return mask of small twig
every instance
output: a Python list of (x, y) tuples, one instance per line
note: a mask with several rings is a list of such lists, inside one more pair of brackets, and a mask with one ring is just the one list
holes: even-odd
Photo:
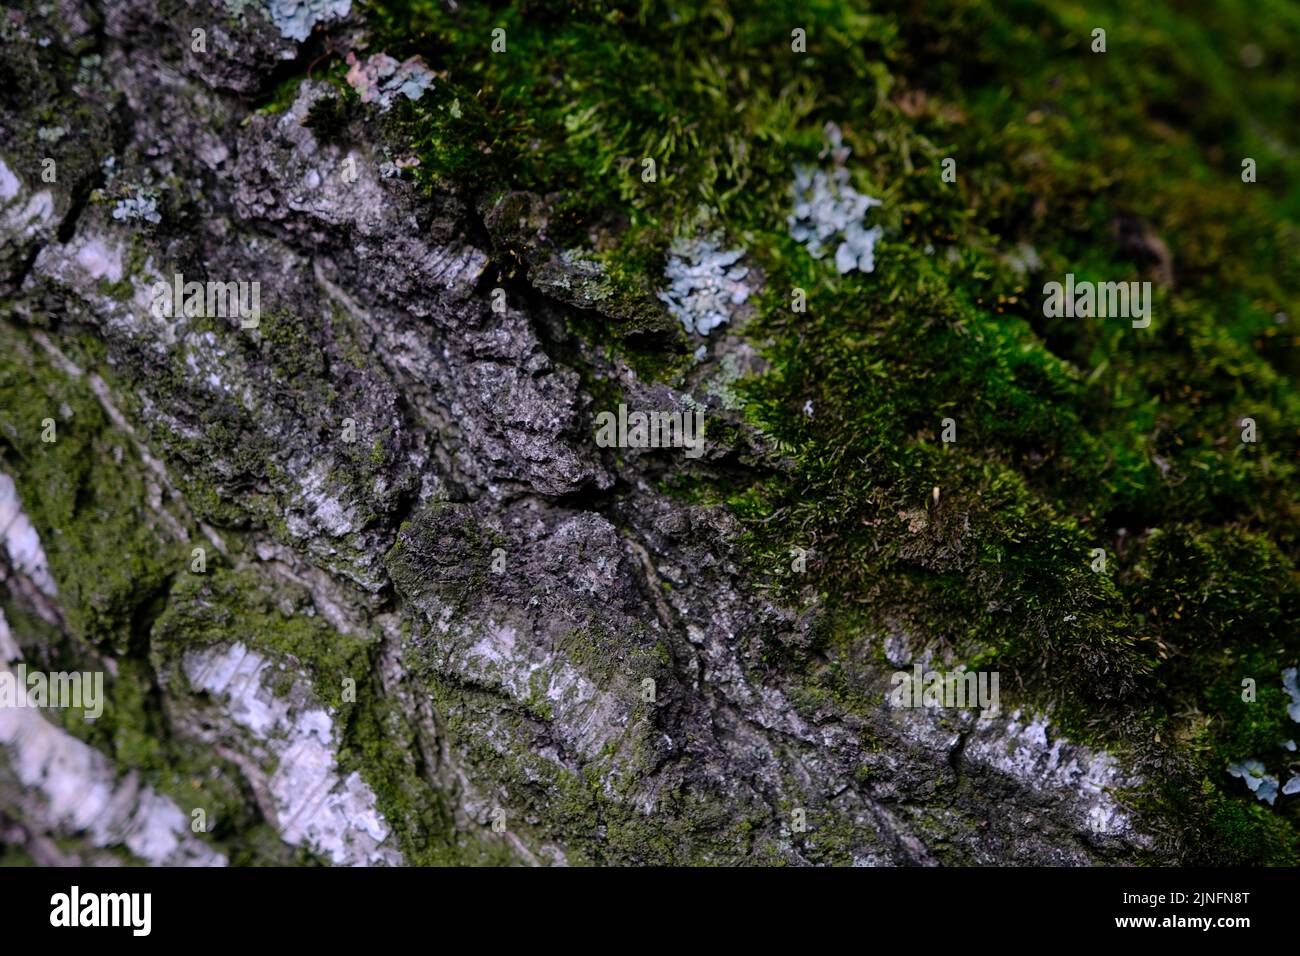
[(333, 38), (327, 38), (326, 43), (326, 48), (323, 53), (314, 60), (309, 66), (307, 73), (307, 78), (312, 80), (312, 74), (315, 67), (323, 60), (333, 55), (337, 52), (334, 47)]

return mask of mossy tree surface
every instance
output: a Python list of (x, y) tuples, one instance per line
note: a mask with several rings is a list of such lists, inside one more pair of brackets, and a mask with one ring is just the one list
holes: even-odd
[[(439, 2), (385, 0), (364, 5), (379, 47), (398, 57), (420, 54), (441, 76), (430, 96), (394, 110), (393, 128), (421, 158), (420, 175), (484, 202), (515, 188), (552, 196), (551, 240), (597, 257), (617, 285), (649, 292), (660, 285), (665, 251), (674, 236), (721, 231), (760, 267), (766, 282), (747, 334), (771, 365), (743, 385), (747, 417), (774, 446), (767, 465), (718, 480), (682, 480), (682, 492), (730, 506), (746, 523), (756, 572), (788, 567), (791, 546), (811, 549), (809, 574), (772, 576), (790, 602), (824, 604), (824, 641), (800, 665), (811, 688), (852, 700), (852, 688), (836, 688), (836, 660), (849, 646), (892, 628), (922, 635), (959, 659), (1002, 670), (1004, 683), (1078, 737), (1126, 752), (1149, 771), (1148, 807), (1164, 820), (1167, 846), (1190, 861), (1294, 862), (1300, 813), (1294, 800), (1261, 805), (1225, 769), (1289, 736), (1279, 674), (1300, 656), (1296, 491), (1300, 170), (1293, 121), (1300, 99), (1294, 73), (1300, 14), (1284, 3), (1139, 4), (945, 3), (935, 5), (812, 3), (510, 3), (450, 9)], [(885, 227), (874, 273), (839, 275), (788, 237), (793, 164), (819, 162), (828, 122), (842, 131), (856, 188), (884, 200), (873, 219)], [(1084, 281), (1154, 281), (1152, 324), (1043, 317), (1041, 284), (1069, 273)], [(660, 355), (688, 352), (684, 336), (635, 339), (598, 324), (586, 334)], [(1262, 688), (1255, 704), (1239, 698), (1247, 676)], [(943, 418), (957, 421), (957, 443), (939, 440)], [(807, 312), (790, 310), (792, 289), (807, 291)], [(792, 52), (792, 30), (806, 30), (807, 53)], [(1254, 420), (1259, 441), (1242, 442), (1243, 418)], [(642, 181), (643, 159), (655, 159), (658, 181)], [(505, 29), (506, 51), (490, 52), (494, 29)], [(956, 182), (941, 179), (943, 159), (956, 159)], [(1243, 159), (1255, 160), (1258, 181), (1243, 182)], [(1095, 28), (1106, 30), (1106, 52), (1093, 52)], [(1093, 571), (1093, 548), (1105, 549), (1106, 570)]]
[[(787, 602), (820, 615), (812, 647), (763, 642), (749, 658), (800, 675), (804, 700), (869, 711), (880, 703), (845, 675), (883, 633), (909, 632), (950, 659), (1001, 671), (1007, 704), (1043, 707), (1072, 736), (1122, 753), (1146, 773), (1144, 808), (1162, 854), (1197, 862), (1296, 862), (1300, 797), (1260, 804), (1226, 768), (1251, 756), (1285, 767), (1278, 743), (1295, 735), (1279, 671), (1300, 662), (1296, 491), (1300, 170), (1294, 126), (1300, 14), (1284, 3), (1128, 4), (786, 2), (444, 4), (438, 0), (358, 2), (372, 51), (422, 56), (439, 76), (427, 95), (383, 115), (388, 135), (417, 157), (424, 184), (457, 192), (482, 214), (520, 190), (544, 197), (547, 241), (600, 264), (599, 308), (569, 314), (570, 330), (638, 370), (684, 388), (695, 340), (648, 312), (673, 238), (720, 233), (763, 276), (755, 314), (742, 331), (769, 367), (734, 386), (745, 420), (710, 422), (710, 440), (746, 446), (727, 465), (689, 464), (662, 484), (741, 518), (754, 579)], [(455, 834), (452, 809), (416, 759), (418, 733), (375, 681), (354, 705), (337, 697), (344, 677), (374, 671), (377, 639), (346, 637), (312, 616), (305, 593), (290, 607), (239, 560), (248, 512), (287, 542), (275, 521), (286, 502), (234, 506), (229, 488), (183, 487), (186, 509), (160, 495), (136, 445), (143, 439), (199, 476), (215, 442), (247, 476), (274, 477), (242, 414), (220, 406), (201, 413), (205, 442), (120, 430), (102, 406), (88, 375), (124, 391), (90, 339), (68, 350), (87, 375), (73, 375), (7, 326), (0, 328), (0, 452), (47, 552), (72, 641), (7, 601), (3, 610), (51, 669), (120, 661), (102, 722), (65, 724), (125, 767), (141, 769), (184, 808), (211, 807), (234, 862), (288, 858), (223, 759), (182, 745), (171, 732), (156, 682), (180, 651), (240, 635), (251, 645), (304, 671), (340, 722), (341, 764), (365, 775), (412, 863), (491, 861), (508, 857), (498, 845)], [(592, 780), (522, 763), (483, 771), (515, 789), (539, 776), (573, 838), (574, 860), (737, 861), (748, 857), (745, 832), (718, 837), (708, 809), (675, 792), (665, 833), (606, 798)], [(885, 228), (873, 273), (841, 275), (788, 236), (794, 164), (825, 164), (826, 123), (842, 131), (856, 188), (884, 201), (871, 217)], [(337, 400), (302, 315), (268, 310), (260, 334), (279, 395), (323, 436), (333, 432)], [(1041, 285), (1069, 272), (1082, 280), (1154, 280), (1153, 323), (1044, 318)], [(201, 519), (222, 527), (236, 558), (190, 576), (188, 547), (159, 522), (177, 522), (196, 543)], [(395, 461), (387, 432), (351, 450), (337, 477), (360, 494)], [(488, 229), (502, 281), (531, 282), (529, 232)], [(355, 100), (327, 98), (309, 122), (322, 140), (361, 113)], [(451, 721), (477, 694), (428, 676), (430, 696)], [(365, 346), (341, 316), (329, 338), (362, 368)], [(580, 365), (583, 387), (613, 404), (616, 386)], [(271, 90), (262, 111), (286, 110), (302, 77)], [(408, 481), (375, 505), (396, 513), (414, 492)], [(808, 574), (789, 573), (791, 547), (809, 548)], [(45, 416), (57, 422), (57, 444), (38, 440)], [(956, 420), (956, 444), (941, 441), (942, 419)], [(1258, 681), (1258, 700), (1242, 700), (1242, 679)], [(807, 311), (791, 311), (793, 289), (807, 292)], [(1256, 423), (1258, 442), (1241, 441), (1244, 418)], [(1244, 158), (1257, 164), (1257, 182), (1242, 181)], [(946, 158), (956, 160), (956, 182), (940, 178)], [(806, 32), (806, 53), (792, 50), (793, 30)], [(1106, 30), (1107, 51), (1092, 51), (1096, 28)], [(549, 719), (540, 695), (530, 718)]]

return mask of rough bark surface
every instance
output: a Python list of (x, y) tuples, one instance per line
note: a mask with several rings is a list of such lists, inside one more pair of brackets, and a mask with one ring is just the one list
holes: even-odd
[[(381, 110), (371, 104), (325, 134), (322, 119), (341, 92), (325, 80), (303, 79), (283, 108), (265, 108), (277, 81), (307, 71), (326, 37), (345, 46), (365, 34), (359, 15), (328, 16), (307, 44), (285, 37), (268, 16), (216, 17), (207, 2), (57, 2), (47, 17), (30, 6), (5, 13), (0, 286), (7, 301), (0, 333), (15, 404), (4, 410), (1, 658), (9, 664), (106, 671), (108, 706), (97, 727), (31, 710), (0, 710), (0, 839), (35, 862), (427, 864), (431, 863), (1124, 863), (1157, 851), (1123, 796), (1142, 776), (1111, 756), (1060, 738), (1048, 718), (1012, 708), (989, 720), (968, 711), (849, 707), (807, 694), (798, 670), (768, 660), (768, 645), (808, 646), (819, 608), (783, 606), (749, 571), (736, 519), (720, 506), (694, 506), (660, 489), (679, 452), (600, 449), (593, 440), (593, 383), (616, 382), (629, 407), (688, 408), (683, 392), (645, 381), (569, 328), (575, 313), (621, 323), (583, 290), (593, 274), (536, 239), (547, 201), (519, 192), (482, 209), (450, 191), (428, 193), (394, 168)], [(153, 286), (184, 279), (260, 282), (260, 327), (241, 329), (239, 317), (156, 316)], [(883, 699), (891, 672), (936, 658), (921, 634), (875, 633), (852, 664), (862, 695)], [(714, 399), (708, 413), (735, 426), (710, 441), (701, 466), (736, 470), (771, 450), (763, 436)], [(133, 187), (157, 198), (158, 223), (90, 195), (130, 196)], [(521, 261), (503, 311), (493, 310), (492, 289)], [(206, 27), (207, 56), (190, 51), (190, 27)], [(57, 182), (42, 182), (40, 157), (58, 160)], [(731, 362), (762, 364), (737, 338)], [(65, 132), (46, 146), (35, 131), (58, 123)], [(57, 442), (39, 441), (44, 419), (56, 423)]]

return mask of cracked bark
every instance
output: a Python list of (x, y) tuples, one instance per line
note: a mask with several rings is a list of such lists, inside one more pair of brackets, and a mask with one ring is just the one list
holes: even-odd
[[(765, 642), (810, 631), (817, 616), (774, 605), (746, 569), (735, 520), (722, 510), (691, 507), (654, 490), (656, 478), (679, 464), (656, 452), (615, 455), (595, 447), (585, 375), (617, 382), (632, 407), (681, 408), (682, 395), (641, 379), (566, 328), (566, 316), (592, 313), (520, 277), (498, 280), (515, 252), (500, 240), (504, 227), (455, 194), (422, 195), (407, 179), (377, 175), (385, 132), (375, 112), (362, 112), (339, 137), (322, 142), (305, 123), (311, 106), (336, 92), (308, 78), (284, 113), (258, 112), (274, 85), (321, 55), (320, 37), (299, 50), (256, 22), (220, 62), (147, 41), (202, 15), (198, 1), (164, 12), (140, 0), (95, 7), (66, 1), (58, 5), (67, 27), (51, 53), (24, 48), (35, 65), (66, 49), (92, 49), (102, 57), (89, 98), (97, 122), (72, 137), (94, 159), (75, 181), (51, 189), (62, 215), (8, 230), (19, 259), (5, 259), (5, 347), (34, 342), (57, 374), (88, 383), (137, 471), (157, 486), (152, 532), (171, 563), (158, 583), (161, 605), (127, 618), (128, 652), (66, 625), (61, 601), (33, 587), (30, 569), (6, 562), (7, 615), (27, 610), (48, 623), (70, 650), (51, 651), (40, 633), (15, 634), (23, 655), (130, 659), (147, 669), (176, 752), (210, 746), (250, 804), (215, 833), (168, 832), (202, 862), (333, 858), (340, 862), (761, 862), (894, 864), (1127, 861), (1150, 842), (1107, 790), (1133, 781), (1099, 756), (1067, 743), (1054, 748), (1026, 715), (985, 721), (978, 754), (967, 743), (975, 719), (881, 709), (866, 717), (801, 694), (800, 675), (764, 663)], [(258, 727), (236, 718), (276, 696), (272, 686), (250, 687), (227, 706), (188, 685), (182, 666), (195, 652), (240, 644), (242, 634), (181, 627), (223, 605), (181, 556), (209, 544), (222, 574), (244, 574), (270, 602), (327, 622), (326, 641), (352, 636), (366, 649), (363, 671), (318, 668), (300, 647), (269, 658), (314, 688), (319, 701), (289, 700), (289, 727), (326, 701), (329, 743), (375, 797), (385, 832), (370, 851), (355, 848), (360, 820), (342, 819), (337, 834), (288, 840), (294, 815), (276, 796)], [(1, 839), (46, 862), (57, 852), (92, 863), (132, 845), (118, 821), (93, 834), (53, 810), (56, 769), (18, 772), (38, 759), (7, 738), (0, 754)], [(172, 273), (262, 283), (263, 328), (151, 317), (147, 290)], [(111, 154), (115, 183), (173, 183), (161, 226), (113, 220), (108, 203), (90, 201)], [(744, 447), (710, 443), (701, 474), (742, 471), (764, 440), (736, 420)], [(28, 154), (0, 155), (23, 185), (6, 210), (43, 189)], [(357, 421), (374, 465), (336, 438), (343, 417)], [(4, 131), (28, 127), (40, 103), (8, 100)], [(328, 43), (350, 44), (365, 29), (354, 19), (329, 26)], [(336, 778), (302, 771), (324, 804), (340, 787)], [(864, 692), (882, 692), (888, 672), (863, 660)], [(495, 315), (487, 294), (496, 280), (510, 289), (511, 308)], [(23, 472), (19, 442), (3, 436), (4, 470)], [(353, 706), (330, 681), (353, 677), (363, 698)], [(110, 775), (135, 771), (126, 755), (100, 756)], [(346, 156), (358, 157), (355, 184), (337, 175)], [(506, 551), (506, 573), (490, 572), (492, 547)], [(644, 678), (655, 679), (655, 703), (640, 700)], [(793, 828), (793, 809), (807, 810), (808, 830)], [(185, 819), (183, 798), (162, 796)], [(45, 412), (22, 409), (24, 428)]]

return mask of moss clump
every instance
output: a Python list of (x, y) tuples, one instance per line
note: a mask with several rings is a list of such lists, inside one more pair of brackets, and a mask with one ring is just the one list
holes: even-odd
[[(546, 756), (517, 746), (521, 729), (511, 727), (511, 720), (527, 721), (527, 715), (513, 715), (499, 697), (476, 688), (453, 686), (431, 677), (428, 682), (437, 709), (444, 718), (451, 743), (462, 756), (477, 786), (507, 811), (507, 828), (523, 835), (527, 845), (538, 847), (553, 841), (564, 848), (566, 862), (576, 865), (637, 865), (736, 864), (748, 861), (755, 850), (743, 811), (722, 795), (679, 785), (657, 791), (655, 808), (648, 813), (625, 802), (602, 770), (602, 761), (593, 762), (579, 772), (564, 768)], [(492, 740), (508, 738), (514, 743), (507, 751)], [(767, 808), (753, 807), (753, 819), (763, 818)], [(491, 839), (489, 828), (484, 826), (484, 840)]]
[(360, 686), (371, 669), (369, 656), (374, 640), (339, 633), (319, 615), (309, 593), (280, 579), (261, 576), (251, 570), (233, 570), (216, 565), (203, 574), (188, 574), (178, 577), (165, 608), (155, 624), (152, 637), (152, 658), (158, 668), (174, 666), (185, 652), (208, 646), (238, 642), (277, 659), (290, 659), (309, 675), (316, 697), (327, 708), (347, 714), (350, 704), (343, 699), (344, 679), (351, 678)]
[[(339, 743), (337, 755), (342, 775), (357, 771), (375, 793), (380, 811), (392, 826), (407, 863), (415, 865), (456, 863), (473, 850), (458, 845), (445, 799), (426, 776), (422, 743), (408, 718), (378, 680), (375, 661), (376, 640), (339, 633), (319, 616), (309, 594), (281, 580), (268, 580), (250, 570), (238, 571), (218, 567), (179, 580), (153, 631), (153, 658), (158, 669), (174, 672), (187, 650), (237, 641), (290, 667), (283, 675), (287, 683), (305, 674), (315, 697), (332, 715)], [(256, 834), (243, 834), (244, 844), (254, 839)]]
[(70, 628), (83, 638), (119, 654), (128, 651), (142, 617), (188, 557), (169, 532), (161, 529), (156, 480), (140, 461), (133, 438), (114, 427), (85, 377), (72, 377), (54, 365), (49, 356), (10, 327), (0, 326), (0, 458), (14, 479), (25, 510), (41, 538)]
[[(242, 783), (238, 770), (210, 750), (178, 735), (164, 706), (147, 652), (148, 636), (172, 601), (174, 579), (183, 585), (190, 559), (189, 545), (178, 541), (172, 528), (158, 525), (165, 517), (150, 486), (154, 480), (139, 457), (132, 438), (114, 427), (84, 376), (69, 376), (29, 339), (7, 326), (0, 326), (4, 360), (0, 365), (0, 447), (4, 470), (14, 477), (25, 510), (39, 534), (57, 586), (66, 627), (66, 635), (10, 600), (3, 609), (15, 632), (46, 670), (105, 671), (101, 650), (113, 656), (117, 666), (106, 673), (103, 715), (88, 723), (78, 709), (59, 711), (65, 729), (106, 755), (119, 769), (140, 773), (142, 780), (173, 799), (185, 814), (202, 807), (210, 823), (206, 838), (234, 857), (256, 855), (260, 860), (286, 860), (282, 843), (267, 844), (254, 852), (251, 835), (260, 823), (255, 799)], [(55, 419), (54, 442), (42, 442), (42, 417)]]
[[(803, 3), (764, 0), (740, 14), (728, 3), (679, 4), (656, 2), (632, 4), (515, 2), (491, 8), (450, 8), (426, 0), (379, 0), (366, 5), (367, 22), (379, 45), (396, 58), (420, 54), (441, 77), (417, 103), (399, 103), (390, 120), (391, 133), (421, 157), (418, 173), (429, 184), (447, 186), (490, 204), (513, 190), (549, 197), (548, 238), (558, 249), (582, 249), (605, 269), (599, 311), (615, 320), (598, 324), (585, 338), (599, 346), (615, 343), (638, 372), (667, 378), (682, 370), (679, 333), (652, 296), (662, 278), (666, 249), (675, 234), (714, 226), (725, 216), (740, 229), (782, 217), (792, 157), (817, 155), (821, 124), (847, 108), (841, 55), (847, 55), (855, 86), (865, 98), (876, 95), (882, 74), (872, 60), (892, 44), (891, 32), (876, 18), (831, 2)], [(791, 50), (791, 25), (807, 28), (811, 54), (800, 57)], [(506, 51), (492, 53), (493, 30), (505, 30)]]
[[(835, 635), (805, 683), (810, 698), (866, 707), (844, 679), (868, 635), (899, 629), (929, 636), (950, 658), (1004, 670), (1003, 686), (1044, 705), (1078, 738), (1125, 750), (1159, 782), (1161, 760), (1178, 759), (1215, 794), (1207, 802), (1161, 801), (1181, 825), (1214, 827), (1224, 860), (1280, 861), (1277, 837), (1295, 826), (1294, 809), (1261, 810), (1223, 774), (1224, 763), (1279, 728), (1231, 702), (1245, 666), (1272, 675), (1300, 659), (1294, 628), (1300, 513), (1296, 506), (1297, 415), (1300, 166), (1288, 123), (1300, 93), (1279, 68), (1300, 36), (1300, 19), (1271, 3), (1275, 32), (1259, 37), (1239, 0), (1217, 0), (1190, 19), (1169, 3), (1061, 9), (1042, 3), (943, 3), (919, 16), (906, 5), (784, 4), (509, 4), (456, 11), (422, 0), (371, 3), (376, 32), (394, 55), (419, 53), (445, 74), (438, 95), (402, 116), (430, 179), (490, 198), (518, 188), (556, 197), (555, 240), (587, 247), (627, 288), (655, 289), (673, 235), (718, 227), (746, 248), (766, 279), (749, 332), (772, 368), (739, 386), (747, 417), (770, 437), (775, 451), (763, 465), (711, 489), (685, 483), (693, 501), (726, 503), (745, 521), (753, 568), (795, 605), (816, 600)], [(842, 275), (809, 257), (785, 232), (794, 161), (817, 163), (826, 121), (839, 124), (855, 188), (883, 199), (875, 273)], [(1040, 286), (1070, 271), (1080, 280), (1154, 282), (1153, 324), (1045, 318)], [(809, 575), (777, 574), (794, 546), (812, 551)], [(662, 341), (647, 372), (671, 379), (681, 370)], [(771, 645), (761, 655), (793, 666), (804, 650)], [(581, 335), (609, 343), (618, 333), (599, 321)], [(1109, 52), (1091, 53), (1091, 29), (1107, 28)], [(1259, 182), (1241, 181), (1241, 157), (1257, 160)], [(792, 28), (807, 30), (807, 54), (792, 53)], [(495, 27), (506, 29), (507, 52), (489, 51)], [(940, 177), (942, 159), (957, 159), (957, 182)], [(656, 159), (657, 182), (640, 179), (644, 158)], [(1260, 440), (1242, 442), (1243, 418), (1253, 419)], [(806, 312), (791, 311), (792, 290), (806, 292)], [(957, 443), (942, 440), (943, 419), (955, 420)]]
[[(1218, 813), (1223, 858), (1277, 862), (1296, 810), (1281, 804), (1265, 819), (1223, 770), (1245, 744), (1278, 732), (1277, 719), (1234, 705), (1244, 660), (1274, 676), (1300, 654), (1292, 627), (1296, 598), (1295, 470), (1297, 392), (1285, 382), (1295, 290), (1275, 281), (1297, 269), (1292, 243), (1261, 246), (1257, 237), (1291, 234), (1295, 226), (1277, 211), (1277, 187), (1254, 191), (1240, 182), (1236, 165), (1208, 169), (1197, 137), (1250, 137), (1236, 124), (1174, 133), (1140, 110), (1116, 110), (1116, 104), (1149, 103), (1154, 76), (1133, 73), (1134, 55), (1088, 58), (1079, 39), (1090, 32), (1031, 3), (1012, 17), (987, 4), (949, 11), (907, 42), (895, 67), (903, 93), (867, 115), (876, 142), (845, 126), (854, 153), (894, 182), (903, 216), (869, 279), (816, 274), (777, 236), (765, 265), (771, 288), (759, 332), (775, 338), (775, 370), (750, 384), (750, 414), (780, 442), (773, 476), (730, 499), (750, 523), (758, 567), (774, 568), (792, 543), (817, 553), (816, 585), (832, 609), (872, 608), (862, 634), (899, 626), (931, 636), (960, 658), (1009, 671), (1077, 737), (1129, 750), (1165, 792), (1157, 750), (1198, 767), (1218, 809), (1167, 799), (1160, 807), (1191, 829)], [(1072, 271), (1082, 279), (1163, 278), (1167, 247), (1177, 249), (1179, 282), (1157, 293), (1153, 326), (1143, 334), (1125, 322), (1044, 320), (1034, 283)], [(1176, 46), (1186, 31), (1153, 32), (1114, 9), (1106, 17), (1111, 36)], [(1009, 265), (1011, 253), (1029, 243), (1044, 265), (1026, 275)], [(960, 156), (960, 185), (944, 186), (935, 168), (940, 155)], [(795, 285), (809, 290), (808, 314), (792, 314), (782, 296)], [(1271, 438), (1243, 444), (1240, 419), (1249, 414)], [(1192, 98), (1196, 71), (1182, 61), (1172, 74)], [(957, 425), (956, 444), (937, 442), (944, 417)], [(1100, 546), (1108, 556), (1107, 570), (1094, 573), (1089, 556)], [(804, 580), (789, 574), (782, 580), (793, 600)], [(1200, 42), (1177, 56), (1212, 56)], [(1213, 107), (1221, 117), (1233, 111), (1227, 98)], [(1151, 222), (1171, 231), (1152, 239)], [(1034, 91), (1060, 89), (1048, 102)]]
[(458, 828), (448, 793), (437, 775), (437, 757), (430, 749), (434, 742), (421, 740), (407, 715), (401, 712), (396, 703), (373, 687), (367, 690), (368, 703), (356, 709), (345, 730), (339, 756), (341, 767), (358, 769), (376, 794), (377, 804), (396, 835), (407, 866), (504, 865), (515, 861), (509, 849)]
[(418, 604), (424, 595), (433, 595), (462, 610), (484, 587), (494, 548), (504, 544), (503, 540), (481, 522), (472, 506), (444, 501), (434, 501), (412, 521), (403, 524), (391, 549), (385, 556), (385, 563), (398, 591), (412, 597)]

